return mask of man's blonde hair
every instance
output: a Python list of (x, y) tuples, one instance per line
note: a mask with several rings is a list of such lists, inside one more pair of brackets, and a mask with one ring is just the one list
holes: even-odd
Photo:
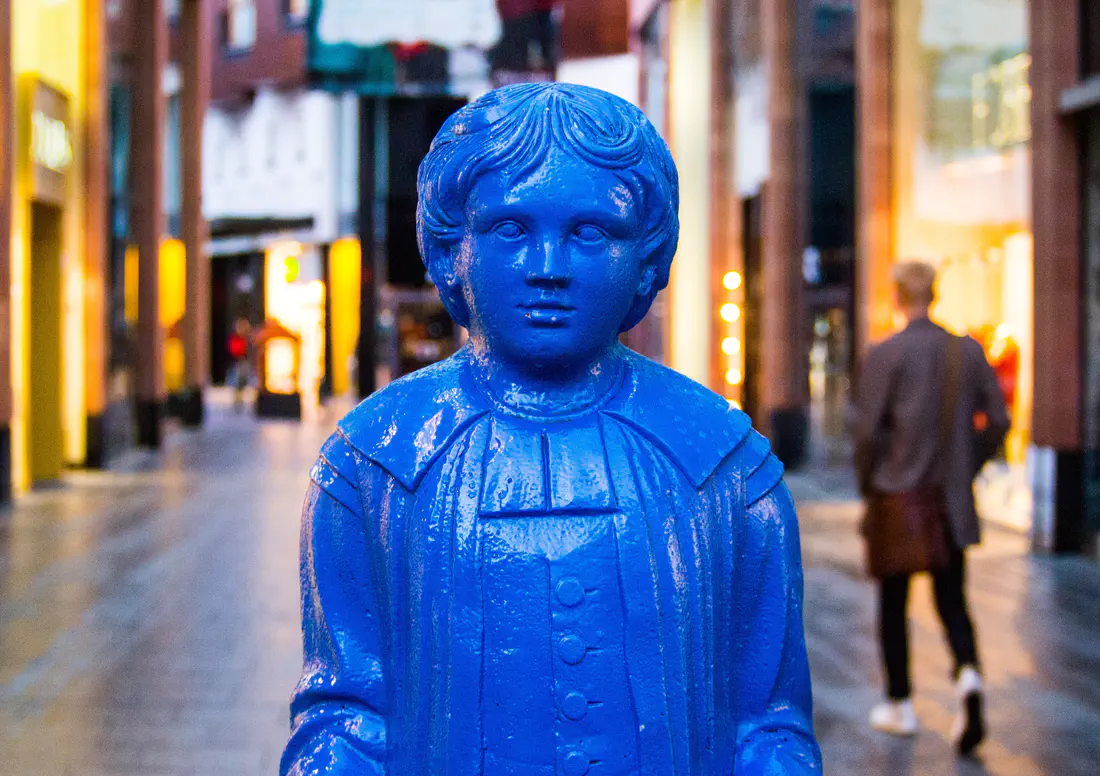
[(926, 262), (918, 260), (908, 260), (900, 262), (894, 266), (892, 276), (896, 287), (899, 303), (904, 307), (923, 306), (931, 306), (935, 297), (936, 270), (933, 266)]

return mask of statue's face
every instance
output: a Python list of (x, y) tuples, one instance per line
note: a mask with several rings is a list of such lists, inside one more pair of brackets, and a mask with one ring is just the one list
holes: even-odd
[(483, 338), (493, 356), (522, 368), (565, 368), (587, 365), (616, 340), (642, 282), (644, 225), (630, 189), (611, 172), (555, 151), (527, 177), (517, 180), (500, 172), (487, 173), (477, 181), (466, 202), (466, 229), (455, 266), (471, 316), (471, 332)]

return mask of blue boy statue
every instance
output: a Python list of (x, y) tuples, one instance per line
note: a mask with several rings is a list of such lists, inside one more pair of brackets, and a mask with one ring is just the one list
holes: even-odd
[(448, 311), (470, 334), (468, 344), (451, 358), (401, 379), (370, 397), (341, 421), (312, 471), (303, 520), (301, 567), (305, 662), (292, 704), (293, 731), (280, 770), (290, 776), (764, 776), (819, 773), (802, 619), (802, 584), (796, 516), (779, 464), (745, 416), (709, 390), (620, 346), (618, 336), (641, 320), (667, 279), (678, 236), (678, 178), (667, 147), (639, 109), (609, 94), (580, 86), (541, 84), (502, 87), (460, 110), (445, 123), (420, 167), (418, 227), (421, 253)]

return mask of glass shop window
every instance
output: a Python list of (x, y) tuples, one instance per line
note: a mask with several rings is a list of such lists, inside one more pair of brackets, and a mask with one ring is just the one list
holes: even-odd
[(284, 14), (286, 20), (289, 25), (296, 26), (304, 24), (307, 20), (310, 8), (310, 0), (284, 0)]
[(1100, 76), (1100, 4), (1093, 0), (1081, 0), (1083, 71), (1084, 76)]
[(229, 6), (225, 13), (224, 30), (224, 40), (226, 48), (231, 51), (248, 51), (255, 45), (257, 32), (257, 23), (256, 6), (252, 0), (230, 0)]

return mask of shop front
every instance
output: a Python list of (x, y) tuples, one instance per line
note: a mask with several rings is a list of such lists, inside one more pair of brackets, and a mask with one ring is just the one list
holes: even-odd
[(316, 246), (307, 246), (292, 240), (272, 243), (265, 252), (263, 275), (263, 317), (261, 328), (253, 333), (252, 340), (256, 353), (258, 391), (256, 413), (262, 417), (302, 417), (302, 407), (313, 408), (319, 407), (321, 383), (325, 373), (326, 287), (324, 280), (322, 250)]
[[(1085, 171), (1083, 207), (1085, 285), (1084, 290), (1084, 328), (1086, 333), (1084, 345), (1084, 418), (1083, 439), (1085, 451), (1083, 463), (1084, 525), (1092, 543), (1094, 554), (1100, 553), (1100, 106), (1091, 110), (1085, 118)], [(1096, 71), (1100, 74), (1100, 9), (1096, 13)]]
[(979, 478), (979, 499), (987, 508), (985, 514), (1025, 529), (1030, 527), (1030, 498), (1025, 465), (1031, 437), (1033, 362), (1033, 242), (1031, 226), (1030, 65), (1027, 0), (891, 0), (890, 49), (891, 58), (889, 155), (891, 260), (924, 259), (938, 267), (938, 298), (932, 316), (955, 332), (972, 336), (982, 344), (995, 371), (1011, 415), (1012, 427), (1001, 457)]
[(10, 333), (12, 406), (11, 471), (15, 492), (58, 478), (65, 466), (85, 463), (88, 409), (86, 402), (86, 361), (90, 338), (102, 335), (85, 332), (85, 286), (103, 279), (89, 276), (85, 262), (85, 229), (86, 95), (85, 26), (89, 4), (75, 0), (19, 0), (12, 8), (14, 148), (14, 168), (3, 173), (12, 176), (11, 315)]

